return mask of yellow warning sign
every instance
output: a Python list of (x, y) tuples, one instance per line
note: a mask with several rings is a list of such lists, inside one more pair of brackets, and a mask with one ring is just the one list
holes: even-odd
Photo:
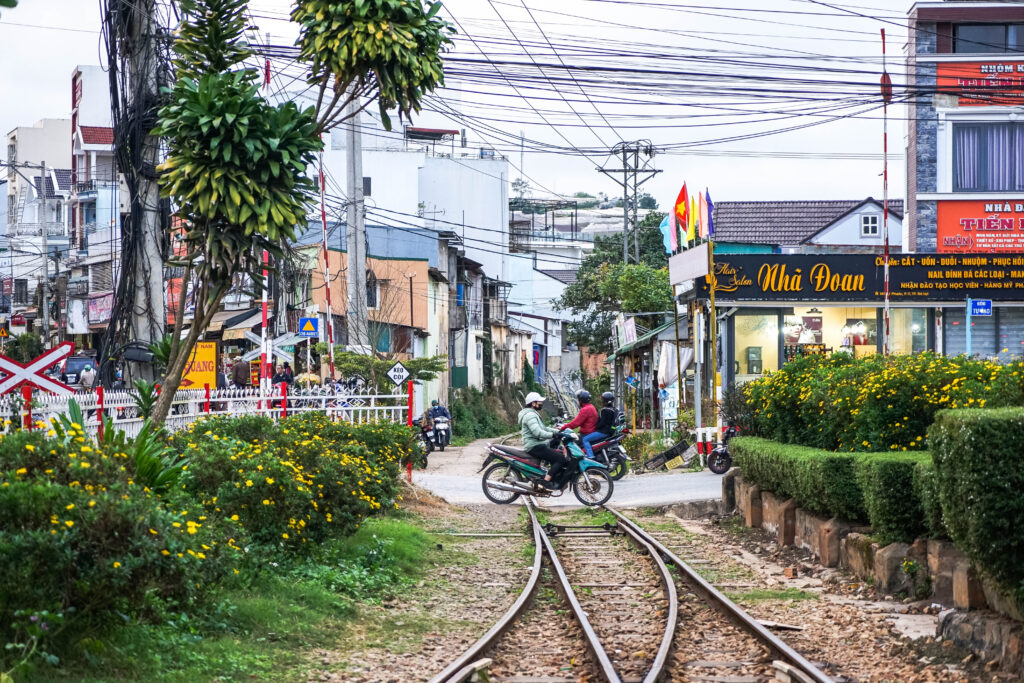
[(5, 338), (9, 336), (8, 330), (5, 328), (0, 327), (0, 338)]
[(302, 329), (304, 331), (311, 332), (315, 331), (315, 327), (313, 324), (311, 319), (306, 319), (305, 324)]
[(205, 384), (209, 384), (210, 388), (216, 388), (217, 374), (217, 347), (216, 342), (197, 342), (183, 376), (181, 383), (181, 387), (203, 388)]

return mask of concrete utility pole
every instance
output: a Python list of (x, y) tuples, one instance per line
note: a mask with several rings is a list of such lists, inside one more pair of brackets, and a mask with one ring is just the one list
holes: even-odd
[(596, 169), (616, 181), (623, 190), (623, 263), (628, 263), (629, 259), (628, 239), (631, 227), (634, 232), (634, 261), (640, 263), (640, 244), (638, 230), (638, 217), (639, 187), (662, 171), (653, 167), (653, 158), (656, 151), (649, 139), (631, 142), (620, 142), (612, 148), (611, 155), (615, 157), (616, 164), (622, 163), (620, 168), (610, 168), (600, 167)]
[[(155, 168), (159, 161), (159, 139), (148, 133), (149, 127), (142, 140), (141, 158), (136, 169), (137, 193), (141, 210), (132, 220), (136, 227), (134, 236), (137, 241), (137, 249), (134, 261), (124, 266), (132, 268), (134, 285), (131, 292), (116, 292), (117, 296), (132, 297), (131, 330), (134, 340), (149, 344), (159, 341), (163, 336), (166, 323), (159, 188)], [(130, 12), (130, 25), (126, 47), (130, 57), (128, 82), (134, 84), (131, 106), (143, 109), (138, 114), (147, 127), (159, 101), (157, 74), (159, 61), (156, 14), (156, 0), (136, 0), (130, 4), (122, 2), (123, 11)], [(182, 296), (187, 296), (187, 283), (183, 283)]]
[(371, 352), (369, 345), (366, 281), (366, 236), (364, 218), (363, 180), (361, 158), (361, 140), (359, 108), (360, 104), (357, 97), (347, 105), (348, 113), (346, 117), (347, 181), (348, 207), (346, 212), (347, 226), (346, 233), (347, 247), (347, 312), (348, 346), (354, 352), (367, 354)]
[(41, 229), (41, 246), (43, 266), (43, 292), (41, 305), (43, 326), (43, 348), (47, 350), (50, 346), (49, 288), (48, 265), (48, 229), (46, 211), (47, 207), (46, 196), (46, 185), (47, 169), (46, 162), (42, 160), (40, 181), (38, 190), (39, 198), (39, 222)]

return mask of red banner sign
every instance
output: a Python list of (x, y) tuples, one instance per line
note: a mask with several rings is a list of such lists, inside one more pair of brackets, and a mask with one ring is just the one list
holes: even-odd
[(975, 201), (939, 201), (937, 209), (937, 251), (943, 253), (992, 253), (1024, 251), (1024, 201)]
[(959, 106), (1008, 106), (1024, 104), (1024, 62), (1017, 61), (993, 62), (946, 62), (937, 64), (937, 89), (939, 93), (957, 96)]

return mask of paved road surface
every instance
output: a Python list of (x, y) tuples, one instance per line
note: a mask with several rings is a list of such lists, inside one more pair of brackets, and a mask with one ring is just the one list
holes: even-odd
[[(486, 440), (480, 440), (464, 447), (450, 447), (444, 452), (433, 451), (430, 456), (428, 469), (413, 472), (413, 482), (453, 504), (479, 504), (488, 502), (482, 491), (479, 469), (484, 460)], [(686, 472), (653, 473), (641, 475), (630, 474), (616, 483), (611, 503), (620, 506), (657, 506), (689, 501), (717, 498), (721, 496), (721, 477), (706, 470), (698, 473)], [(568, 489), (561, 497), (544, 498), (538, 499), (547, 506), (580, 506), (579, 502)]]

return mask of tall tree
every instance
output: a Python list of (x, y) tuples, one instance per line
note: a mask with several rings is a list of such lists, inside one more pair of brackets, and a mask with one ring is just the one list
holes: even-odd
[(281, 257), (295, 237), (295, 227), (305, 216), (313, 187), (305, 170), (320, 146), (313, 109), (300, 110), (291, 101), (273, 107), (258, 94), (260, 72), (241, 65), (251, 53), (242, 36), (246, 28), (246, 0), (180, 0), (184, 20), (174, 45), (176, 80), (170, 94), (170, 103), (161, 109), (157, 134), (167, 138), (167, 160), (160, 166), (162, 193), (170, 198), (183, 222), (184, 255), (172, 262), (185, 268), (184, 282), (198, 280), (193, 318), (188, 334), (182, 338), (186, 296), (181, 296), (175, 318), (163, 389), (152, 416), (157, 423), (165, 419), (199, 335), (206, 330), (238, 273), (248, 274), (255, 287), (261, 287), (262, 251)]
[(658, 227), (666, 214), (652, 211), (639, 223), (640, 249), (640, 264), (622, 264), (621, 237), (617, 235), (597, 236), (593, 250), (585, 258), (577, 274), (576, 282), (567, 287), (557, 303), (558, 307), (571, 312), (579, 320), (569, 323), (569, 340), (597, 352), (608, 352), (612, 350), (613, 324), (616, 313), (654, 313), (638, 317), (642, 325), (651, 326), (660, 321), (660, 316), (655, 312), (671, 310), (672, 300), (667, 269), (668, 257), (664, 250), (662, 236)]

